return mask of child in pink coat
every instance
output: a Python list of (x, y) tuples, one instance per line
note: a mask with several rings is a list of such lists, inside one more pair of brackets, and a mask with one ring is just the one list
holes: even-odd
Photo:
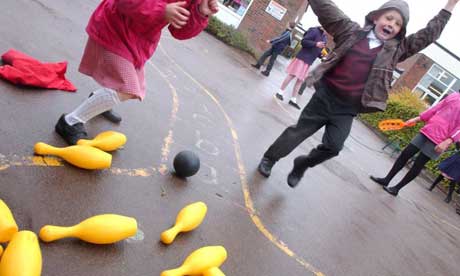
[(89, 36), (79, 69), (80, 72), (93, 78), (102, 88), (92, 92), (91, 96), (70, 113), (61, 116), (55, 127), (56, 132), (66, 141), (70, 144), (75, 144), (80, 139), (88, 137), (84, 125), (87, 121), (100, 114), (110, 110), (116, 105), (125, 100), (134, 99), (144, 100), (145, 92), (144, 65), (153, 54), (159, 42), (162, 29), (167, 26), (173, 37), (180, 40), (188, 39), (197, 35), (207, 26), (208, 16), (218, 11), (217, 0), (103, 0), (96, 9), (92, 15), (86, 30)]
[[(384, 190), (393, 195), (396, 196), (401, 189), (420, 174), (426, 163), (432, 159), (437, 159), (451, 144), (460, 141), (460, 93), (452, 93), (436, 105), (423, 112), (419, 116), (406, 121), (406, 124), (412, 124), (421, 121), (426, 123), (420, 132), (402, 152), (395, 162), (392, 168), (385, 178), (380, 178), (372, 176), (370, 178), (377, 183), (383, 186)], [(392, 187), (387, 187), (393, 177), (405, 166), (409, 159), (416, 155), (419, 151), (420, 152), (412, 167), (402, 180), (396, 185)]]

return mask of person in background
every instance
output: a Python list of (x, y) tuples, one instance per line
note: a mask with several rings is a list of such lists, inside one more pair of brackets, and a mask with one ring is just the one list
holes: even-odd
[[(423, 112), (419, 116), (406, 121), (406, 125), (414, 124), (420, 121), (425, 122), (425, 125), (400, 154), (391, 169), (384, 178), (369, 176), (373, 181), (382, 186), (385, 191), (394, 196), (398, 195), (399, 191), (419, 175), (428, 161), (437, 159), (451, 144), (460, 141), (460, 93), (452, 93), (437, 104)], [(396, 186), (389, 187), (389, 183), (396, 175), (408, 162), (408, 161), (417, 154), (418, 154), (411, 168)]]
[[(445, 178), (450, 180), (448, 193), (444, 201), (447, 203), (451, 203), (453, 193), (457, 184), (460, 184), (460, 152), (456, 152), (456, 153), (452, 155), (440, 163), (438, 167), (440, 171), (440, 173), (429, 189), (431, 191), (435, 188), (437, 184)], [(457, 142), (456, 145), (457, 151), (460, 147), (460, 143)]]
[(295, 22), (290, 22), (288, 28), (279, 36), (271, 40), (266, 40), (267, 43), (271, 44), (270, 48), (262, 54), (262, 55), (258, 60), (256, 64), (251, 64), (252, 67), (259, 69), (265, 62), (268, 57), (270, 57), (268, 64), (264, 71), (261, 72), (265, 76), (269, 76), (278, 55), (281, 54), (286, 47), (291, 44), (292, 38), (292, 31), (295, 27)]
[(305, 33), (301, 42), (302, 48), (291, 62), (286, 69), (287, 75), (280, 88), (280, 91), (275, 94), (276, 98), (282, 101), (284, 100), (284, 91), (290, 82), (295, 78), (295, 83), (292, 92), (291, 97), (288, 104), (300, 110), (301, 109), (297, 102), (297, 98), (298, 92), (302, 84), (305, 80), (307, 76), (309, 68), (314, 61), (319, 57), (321, 57), (321, 53), (326, 45), (326, 36), (323, 27), (319, 26), (308, 29)]

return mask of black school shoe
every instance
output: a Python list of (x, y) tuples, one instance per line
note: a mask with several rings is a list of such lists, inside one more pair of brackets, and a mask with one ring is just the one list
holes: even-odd
[[(106, 111), (100, 114), (101, 115), (108, 120), (114, 123), (120, 123), (122, 120), (121, 116), (118, 113), (114, 112), (111, 108), (111, 110)], [(94, 94), (91, 92), (88, 97), (90, 97)]]
[(292, 188), (295, 188), (299, 183), (308, 167), (303, 166), (301, 165), (307, 157), (305, 156), (300, 156), (294, 159), (294, 166), (292, 170), (289, 174), (287, 180), (288, 185)]
[(274, 167), (275, 162), (265, 157), (263, 157), (258, 166), (258, 170), (261, 175), (267, 178), (270, 176), (273, 165)]
[(270, 75), (270, 71), (265, 70), (261, 72), (261, 74), (268, 77)]
[(65, 114), (63, 114), (58, 121), (55, 127), (55, 131), (70, 145), (75, 145), (79, 139), (87, 139), (88, 137), (87, 133), (84, 127), (83, 123), (78, 123), (72, 126), (68, 124), (65, 120)]
[(299, 110), (302, 108), (296, 103), (291, 100), (289, 100), (288, 104), (294, 107)]
[(383, 189), (388, 193), (394, 196), (397, 196), (399, 191), (400, 190), (394, 187), (383, 186)]
[(376, 183), (380, 185), (386, 187), (384, 186), (388, 186), (388, 182), (386, 182), (385, 178), (379, 178), (371, 175), (370, 178), (372, 180)]

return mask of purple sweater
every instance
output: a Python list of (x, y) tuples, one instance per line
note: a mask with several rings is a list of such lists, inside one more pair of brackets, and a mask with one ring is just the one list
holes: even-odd
[(316, 43), (321, 41), (326, 42), (326, 36), (323, 31), (321, 31), (319, 27), (314, 27), (309, 29), (305, 33), (303, 38), (301, 42), (302, 48), (296, 56), (296, 58), (301, 60), (305, 62), (306, 64), (311, 65), (315, 60), (315, 59), (319, 57), (322, 49), (316, 47)]
[(382, 46), (371, 49), (369, 47), (368, 38), (364, 38), (353, 46), (338, 63), (338, 64), (325, 74), (323, 78), (326, 82), (333, 90), (337, 97), (346, 102), (351, 103), (357, 106), (361, 106), (361, 98), (373, 63), (379, 51), (381, 50)]

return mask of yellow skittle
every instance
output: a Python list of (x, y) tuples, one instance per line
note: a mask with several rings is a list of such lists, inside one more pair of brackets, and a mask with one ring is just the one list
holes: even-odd
[(4, 252), (0, 262), (0, 276), (40, 276), (42, 268), (42, 258), (38, 240), (36, 234), (30, 231), (21, 231), (14, 234), (14, 235)]
[(203, 276), (225, 276), (225, 275), (218, 267), (215, 267), (211, 268), (205, 271), (202, 275)]
[(118, 149), (123, 146), (126, 142), (127, 141), (127, 137), (123, 134), (119, 132), (113, 131), (106, 131), (99, 134), (93, 139), (90, 140), (86, 139), (80, 139), (77, 143), (77, 145), (86, 145), (90, 146), (95, 147), (104, 151), (113, 151)]
[(90, 243), (99, 244), (111, 244), (135, 235), (137, 231), (137, 223), (136, 219), (130, 217), (113, 214), (104, 214), (95, 216), (89, 218), (76, 225), (67, 227), (47, 225), (41, 228), (39, 236), (42, 241), (49, 242), (64, 238), (74, 237)]
[(103, 151), (93, 147), (85, 145), (76, 145), (62, 148), (54, 147), (44, 143), (40, 142), (35, 145), (34, 150), (36, 154), (43, 155), (54, 155), (58, 156), (62, 158), (71, 164), (81, 168), (86, 169), (92, 170), (109, 168), (111, 166), (112, 156), (109, 154)]
[(171, 228), (165, 231), (161, 235), (161, 241), (166, 244), (171, 244), (174, 240), (178, 233), (191, 231), (196, 228), (201, 224), (205, 217), (207, 212), (207, 207), (205, 203), (201, 202), (195, 202), (184, 207), (177, 215), (175, 225)]
[(13, 215), (11, 211), (4, 201), (0, 199), (0, 242), (8, 242), (17, 231), (18, 233), (18, 227), (14, 219)]
[(189, 255), (185, 260), (183, 264), (178, 268), (170, 270), (164, 271), (161, 274), (161, 276), (200, 276), (206, 272), (208, 276), (213, 276), (224, 275), (223, 273), (219, 274), (208, 274), (211, 273), (216, 273), (221, 272), (220, 269), (216, 270), (227, 258), (227, 253), (224, 247), (220, 246), (207, 246), (196, 250)]

